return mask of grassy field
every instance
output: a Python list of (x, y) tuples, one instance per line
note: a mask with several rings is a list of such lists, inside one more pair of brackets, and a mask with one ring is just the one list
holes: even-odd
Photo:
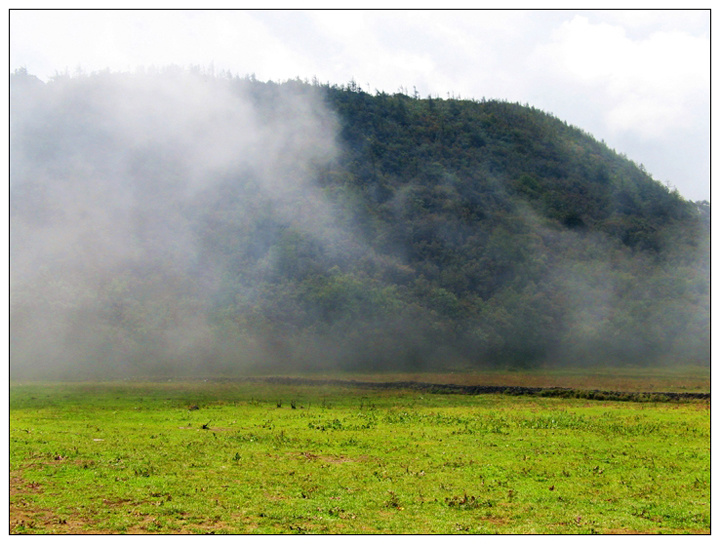
[[(10, 388), (10, 533), (516, 533), (710, 533), (710, 401), (656, 402), (618, 402), (524, 396), (427, 394), (403, 390), (372, 390), (339, 386), (272, 385), (261, 382), (134, 382), (53, 384), (13, 383)], [(681, 385), (688, 390), (709, 390), (709, 378), (698, 375)], [(450, 377), (414, 375), (415, 380), (455, 383)], [(656, 390), (678, 390), (669, 381)], [(394, 375), (389, 380), (414, 378)]]

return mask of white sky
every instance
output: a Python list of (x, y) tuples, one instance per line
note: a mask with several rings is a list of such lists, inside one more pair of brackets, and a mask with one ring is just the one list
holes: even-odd
[(365, 91), (404, 92), (468, 98), (498, 98), (535, 106), (583, 129), (646, 168), (657, 180), (675, 186), (688, 200), (710, 199), (710, 10), (682, 11), (539, 11), (521, 10), (427, 11), (216, 11), (14, 10), (10, 12), (10, 71), (22, 67), (45, 81), (60, 72), (103, 70), (133, 71), (139, 67), (197, 65), (238, 75), (255, 74), (258, 79), (279, 81), (296, 77), (342, 84), (354, 79)]

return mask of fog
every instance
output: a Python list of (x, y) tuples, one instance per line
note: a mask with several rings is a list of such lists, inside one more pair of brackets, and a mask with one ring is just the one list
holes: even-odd
[[(319, 243), (329, 246), (343, 234), (334, 228), (333, 211), (318, 191), (314, 177), (318, 165), (326, 165), (336, 157), (336, 121), (311, 89), (278, 85), (276, 97), (269, 104), (247, 95), (247, 89), (231, 78), (210, 77), (200, 72), (169, 68), (152, 72), (57, 78), (47, 85), (24, 73), (13, 77), (11, 100), (11, 227), (10, 231), (11, 375), (16, 376), (96, 376), (151, 372), (213, 372), (213, 363), (231, 356), (235, 367), (267, 357), (251, 338), (239, 346), (236, 339), (224, 341), (208, 319), (209, 309), (228, 270), (231, 248), (213, 245), (212, 226), (255, 221), (259, 207), (270, 207), (276, 225), (322, 237)], [(243, 198), (243, 190), (255, 197), (242, 204), (241, 216), (223, 217), (223, 203)], [(260, 269), (243, 271), (245, 278), (264, 273)], [(251, 282), (244, 296), (253, 297)]]
[[(602, 214), (585, 213), (593, 228), (575, 214), (550, 218), (537, 201), (518, 193), (518, 183), (535, 183), (533, 177), (486, 166), (505, 154), (498, 142), (468, 154), (457, 145), (446, 158), (438, 133), (423, 133), (422, 121), (434, 103), (395, 97), (362, 95), (345, 89), (290, 81), (279, 84), (170, 67), (156, 70), (56, 77), (46, 84), (22, 70), (11, 76), (10, 158), (10, 376), (53, 379), (202, 376), (314, 371), (443, 370), (487, 365), (529, 367), (545, 364), (704, 364), (709, 358), (709, 251), (705, 216), (629, 162), (600, 148), (611, 159), (579, 163), (589, 173), (576, 179), (580, 191), (602, 191)], [(543, 170), (544, 153), (517, 152), (510, 161)], [(415, 125), (381, 124), (406, 106), (414, 108)], [(567, 190), (542, 196), (556, 207), (574, 196)], [(613, 185), (592, 178), (592, 172), (615, 167)], [(493, 109), (510, 116), (503, 104), (468, 104), (464, 107)], [(456, 165), (470, 155), (476, 161), (463, 171)], [(379, 109), (367, 116), (366, 105)]]

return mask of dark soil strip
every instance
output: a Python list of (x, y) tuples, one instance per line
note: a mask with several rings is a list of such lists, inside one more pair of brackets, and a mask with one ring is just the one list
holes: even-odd
[(400, 389), (442, 394), (466, 394), (470, 395), (491, 394), (524, 395), (547, 397), (578, 398), (596, 400), (608, 400), (642, 402), (657, 402), (691, 400), (710, 400), (710, 393), (666, 392), (632, 392), (589, 390), (566, 388), (523, 387), (515, 386), (473, 386), (449, 384), (437, 384), (418, 382), (364, 382), (351, 380), (291, 378), (287, 377), (268, 377), (266, 378), (249, 378), (254, 380), (287, 385), (334, 385), (378, 389)]

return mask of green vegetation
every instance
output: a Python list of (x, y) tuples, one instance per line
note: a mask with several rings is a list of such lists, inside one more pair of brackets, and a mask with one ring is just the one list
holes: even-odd
[(241, 381), (220, 383), (198, 382), (12, 384), (10, 391), (10, 533), (652, 533), (710, 533), (710, 402), (610, 402), (523, 396), (426, 394), (404, 390), (373, 390), (336, 386), (294, 386)]

